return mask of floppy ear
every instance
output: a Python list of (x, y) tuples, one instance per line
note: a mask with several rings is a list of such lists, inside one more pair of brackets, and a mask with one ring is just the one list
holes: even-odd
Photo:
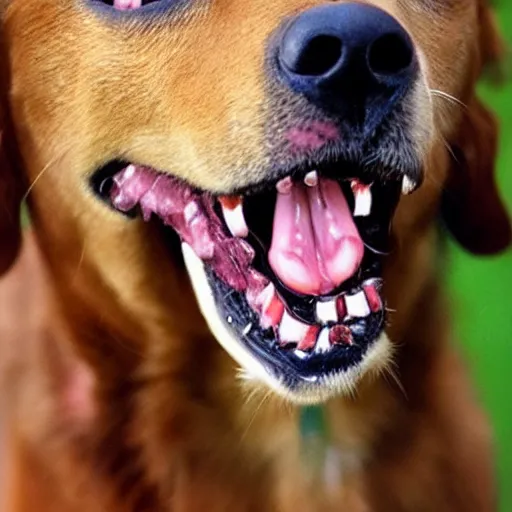
[(509, 217), (499, 195), (494, 175), (497, 152), (498, 130), (497, 122), (493, 116), (475, 96), (471, 101), (462, 122), (458, 140), (452, 147), (453, 153), (452, 164), (442, 202), (442, 212), (446, 225), (457, 241), (468, 250), (476, 254), (492, 254), (502, 251), (510, 244), (512, 235)]
[(3, 42), (3, 34), (0, 34), (1, 41), (0, 62), (0, 275), (6, 271), (16, 258), (21, 242), (20, 217), (20, 207), (23, 194), (22, 175), (18, 165), (17, 150), (11, 123), (7, 98), (7, 91), (9, 80)]
[[(498, 128), (497, 121), (476, 96), (473, 96), (463, 117), (456, 141), (452, 144), (453, 158), (442, 203), (442, 212), (446, 225), (458, 242), (468, 250), (476, 254), (492, 254), (502, 251), (510, 244), (512, 236), (509, 217), (501, 200), (494, 175), (498, 146)], [(504, 54), (504, 46), (500, 37), (493, 14), (486, 0), (481, 0), (479, 8), (479, 61), (475, 69), (477, 76), (484, 68), (492, 72), (496, 78), (499, 73), (499, 66)]]

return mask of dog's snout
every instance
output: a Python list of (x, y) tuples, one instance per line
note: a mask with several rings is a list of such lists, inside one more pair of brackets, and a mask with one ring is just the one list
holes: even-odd
[(278, 48), (278, 63), (288, 85), (295, 91), (303, 94), (316, 103), (335, 102), (339, 109), (363, 106), (369, 101), (390, 99), (397, 90), (408, 88), (415, 74), (416, 62), (414, 46), (410, 36), (397, 20), (379, 8), (359, 3), (324, 5), (309, 9), (293, 19), (284, 32)]

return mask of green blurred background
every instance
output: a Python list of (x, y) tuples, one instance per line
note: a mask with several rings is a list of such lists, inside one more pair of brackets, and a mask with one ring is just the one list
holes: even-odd
[[(512, 399), (509, 395), (508, 377), (512, 377), (512, 302), (508, 297), (512, 284), (512, 252), (495, 258), (474, 258), (451, 244), (451, 260), (447, 275), (451, 289), (458, 337), (462, 341), (482, 399), (490, 415), (495, 432), (497, 459), (500, 484), (500, 512), (512, 512)], [(481, 95), (488, 105), (498, 114), (501, 124), (501, 149), (498, 168), (498, 178), (503, 196), (512, 214), (512, 83), (509, 75), (509, 82), (503, 87), (497, 88), (484, 84), (481, 88)], [(502, 0), (496, 7), (501, 28), (507, 42), (512, 50), (512, 0)]]

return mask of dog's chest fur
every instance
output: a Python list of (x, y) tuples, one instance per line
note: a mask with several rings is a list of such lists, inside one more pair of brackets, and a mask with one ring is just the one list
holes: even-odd
[(430, 291), (419, 308), (431, 327), (417, 334), (415, 350), (402, 349), (401, 367), (409, 369), (401, 375), (403, 389), (383, 379), (361, 384), (356, 398), (333, 401), (325, 409), (330, 435), (319, 458), (304, 457), (305, 445), (300, 433), (297, 410), (237, 379), (232, 361), (212, 340), (202, 339), (200, 356), (190, 357), (169, 353), (141, 358), (139, 366), (125, 373), (120, 385), (100, 381), (69, 348), (69, 340), (79, 332), (69, 333), (60, 322), (43, 282), (34, 249), (29, 243), (19, 264), (3, 283), (0, 297), (2, 325), (3, 388), (8, 390), (6, 443), (10, 448), (6, 461), (9, 504), (1, 510), (17, 512), (33, 511), (36, 502), (38, 512), (80, 512), (91, 509), (111, 512), (153, 511), (229, 511), (328, 512), (347, 509), (352, 512), (409, 510), (414, 511), (491, 510), (492, 487), (489, 478), (488, 446), (489, 438), (485, 420), (475, 406), (457, 358), (447, 349), (441, 349), (443, 323), (433, 317), (438, 305)]

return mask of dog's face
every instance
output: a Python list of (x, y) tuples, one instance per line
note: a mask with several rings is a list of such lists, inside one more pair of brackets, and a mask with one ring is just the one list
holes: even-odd
[[(179, 268), (170, 238), (179, 241), (201, 311), (216, 338), (247, 372), (295, 401), (320, 400), (354, 384), (365, 371), (385, 365), (389, 348), (385, 328), (385, 295), (404, 316), (419, 289), (418, 273), (429, 271), (420, 257), (439, 206), (454, 151), (459, 174), (455, 205), (447, 198), (447, 221), (457, 237), (474, 251), (493, 252), (508, 244), (509, 229), (493, 185), (494, 124), (474, 97), (474, 85), (483, 63), (497, 56), (497, 43), (487, 7), (479, 0), (377, 0), (360, 3), (307, 0), (11, 0), (3, 3), (6, 90), (5, 123), (13, 125), (6, 143), (17, 156), (4, 183), (23, 170), (30, 184), (34, 221), (60, 285), (91, 303), (100, 301), (106, 317), (122, 314), (150, 322), (166, 317), (185, 323), (164, 298), (187, 290), (172, 291)], [(486, 212), (472, 215), (471, 206), (481, 206)], [(77, 267), (85, 277), (75, 286)]]

